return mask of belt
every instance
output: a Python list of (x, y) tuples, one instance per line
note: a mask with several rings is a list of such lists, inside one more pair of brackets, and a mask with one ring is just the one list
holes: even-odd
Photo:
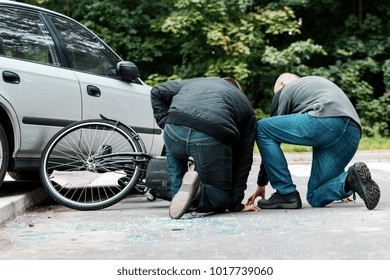
[(347, 124), (351, 124), (351, 125), (360, 129), (360, 127), (358, 123), (351, 118), (347, 117), (342, 117), (342, 118)]

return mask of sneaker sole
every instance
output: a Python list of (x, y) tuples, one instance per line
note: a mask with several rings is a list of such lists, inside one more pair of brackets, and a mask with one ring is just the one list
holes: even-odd
[(258, 207), (262, 209), (300, 209), (302, 207), (301, 203), (297, 202), (293, 203), (288, 204), (284, 203), (270, 205), (264, 204), (266, 205), (262, 205), (258, 203)]
[(199, 187), (199, 177), (197, 171), (187, 171), (184, 176), (181, 187), (177, 193), (173, 198), (171, 202), (169, 210), (169, 214), (172, 219), (179, 219), (182, 217), (189, 207)]
[(360, 176), (357, 177), (361, 179), (363, 184), (360, 185), (364, 186), (358, 191), (357, 190), (358, 195), (362, 198), (365, 203), (366, 207), (370, 210), (374, 209), (377, 205), (379, 203), (380, 197), (380, 189), (378, 185), (371, 179), (371, 174), (366, 164), (362, 163), (357, 163), (354, 169), (357, 174)]

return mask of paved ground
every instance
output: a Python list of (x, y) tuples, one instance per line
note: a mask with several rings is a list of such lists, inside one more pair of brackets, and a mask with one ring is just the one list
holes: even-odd
[[(0, 228), (0, 260), (24, 260), (45, 259), (70, 260), (237, 260), (390, 260), (390, 151), (364, 152), (358, 153), (352, 162), (365, 161), (369, 167), (373, 177), (381, 189), (381, 201), (375, 210), (368, 211), (359, 197), (355, 203), (335, 202), (324, 208), (311, 208), (305, 200), (307, 176), (310, 170), (310, 154), (288, 154), (287, 158), (295, 181), (303, 199), (303, 208), (298, 210), (263, 210), (259, 212), (241, 213), (232, 213), (193, 217), (189, 215), (180, 220), (171, 220), (168, 215), (168, 202), (160, 200), (151, 203), (142, 196), (130, 196), (118, 204), (104, 210), (85, 212), (73, 210), (57, 205), (46, 205), (24, 211), (27, 206), (45, 198), (44, 192), (39, 188), (26, 195), (25, 191), (18, 195), (8, 192), (0, 196), (0, 216), (4, 225)], [(257, 156), (250, 175), (247, 197), (254, 191), (258, 169), (259, 157)], [(6, 189), (11, 188), (14, 182), (7, 182)], [(268, 188), (268, 197), (273, 191)]]

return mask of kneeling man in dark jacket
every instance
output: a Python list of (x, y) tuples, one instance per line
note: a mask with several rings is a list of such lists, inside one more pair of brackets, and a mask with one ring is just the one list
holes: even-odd
[[(174, 219), (180, 219), (184, 213), (195, 211), (200, 213), (215, 212), (224, 212), (228, 210), (233, 212), (259, 210), (255, 205), (244, 206), (242, 202), (247, 185), (247, 179), (251, 168), (253, 157), (253, 148), (256, 132), (256, 122), (254, 112), (247, 98), (236, 81), (229, 78), (205, 77), (183, 80), (171, 80), (156, 86), (151, 91), (151, 100), (155, 118), (159, 126), (164, 129), (164, 140), (166, 147), (166, 154), (173, 198), (169, 210), (170, 217)], [(195, 164), (195, 170), (188, 170), (188, 158), (193, 157)]]

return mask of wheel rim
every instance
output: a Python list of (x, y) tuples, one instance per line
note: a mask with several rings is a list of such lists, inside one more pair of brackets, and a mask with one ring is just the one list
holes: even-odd
[(137, 152), (139, 147), (132, 137), (126, 132), (112, 125), (97, 123), (84, 124), (74, 128), (61, 135), (49, 146), (48, 151), (45, 155), (44, 167), (45, 173), (45, 185), (53, 197), (61, 203), (72, 208), (83, 210), (94, 209), (99, 209), (110, 206), (123, 198), (137, 182), (141, 172), (133, 157), (126, 155), (131, 152)]

